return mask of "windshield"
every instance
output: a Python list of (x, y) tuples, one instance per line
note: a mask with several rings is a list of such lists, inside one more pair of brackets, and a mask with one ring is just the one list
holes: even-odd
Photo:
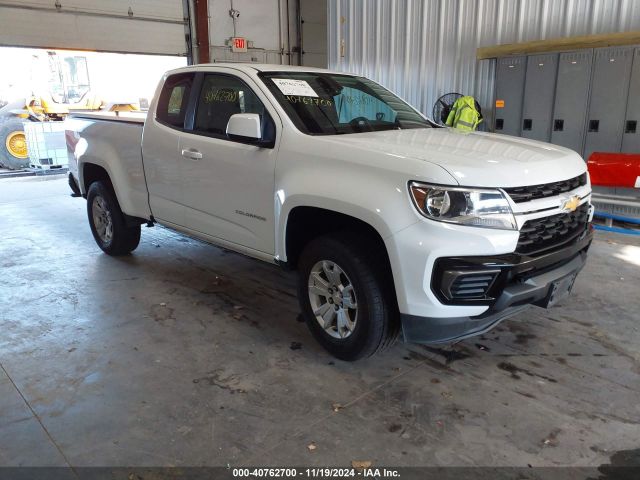
[(402, 100), (387, 90), (366, 78), (335, 74), (308, 72), (270, 72), (259, 75), (295, 124), (304, 133), (315, 135), (333, 135), (397, 129), (428, 128), (434, 125)]
[(86, 58), (81, 56), (65, 56), (61, 57), (54, 52), (49, 52), (48, 56), (49, 66), (49, 92), (54, 102), (74, 104), (80, 103), (84, 97), (90, 90)]

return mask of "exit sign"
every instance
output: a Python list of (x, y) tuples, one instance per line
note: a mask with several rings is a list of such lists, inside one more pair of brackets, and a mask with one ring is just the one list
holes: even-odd
[(232, 51), (235, 52), (247, 52), (247, 42), (245, 38), (243, 37), (232, 37), (231, 39), (231, 43)]

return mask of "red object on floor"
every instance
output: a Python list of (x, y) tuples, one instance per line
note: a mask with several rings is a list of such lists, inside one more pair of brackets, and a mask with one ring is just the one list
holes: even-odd
[(640, 188), (640, 154), (606, 153), (595, 152), (588, 158), (588, 169), (592, 185), (612, 187), (621, 187)]

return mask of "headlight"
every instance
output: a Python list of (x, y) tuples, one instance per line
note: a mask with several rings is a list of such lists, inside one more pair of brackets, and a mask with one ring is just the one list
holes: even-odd
[(428, 185), (416, 182), (410, 182), (409, 187), (415, 205), (425, 217), (434, 220), (471, 226), (500, 229), (517, 230), (517, 223), (507, 200), (501, 191), (493, 189), (481, 189)]

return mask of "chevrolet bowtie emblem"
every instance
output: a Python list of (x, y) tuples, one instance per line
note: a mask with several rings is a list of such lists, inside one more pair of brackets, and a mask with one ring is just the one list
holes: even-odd
[(578, 196), (573, 196), (563, 202), (561, 206), (562, 210), (566, 212), (571, 212), (575, 211), (578, 207), (580, 202), (580, 197)]

